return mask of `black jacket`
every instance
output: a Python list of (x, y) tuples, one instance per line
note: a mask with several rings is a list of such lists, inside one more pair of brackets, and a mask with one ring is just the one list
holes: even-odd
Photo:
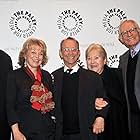
[[(98, 97), (105, 97), (105, 93), (103, 88), (102, 81), (100, 77), (97, 73), (81, 68), (79, 70), (79, 89), (78, 106), (79, 120), (81, 139), (84, 140), (96, 140), (96, 135), (93, 134), (91, 128), (92, 125), (96, 117), (97, 116), (101, 116), (105, 117), (107, 113), (107, 108), (106, 108), (101, 111), (96, 111), (95, 106), (95, 99)], [(59, 69), (52, 73), (54, 77), (54, 93), (56, 105), (56, 140), (60, 140), (62, 135), (63, 123), (63, 116), (61, 108), (61, 100), (63, 76), (63, 67)]]
[(4, 52), (5, 51), (0, 50), (0, 67), (1, 65), (0, 70), (0, 140), (10, 140), (10, 128), (8, 124), (6, 112), (6, 88), (7, 78), (8, 72), (12, 70), (12, 62), (10, 56)]
[(126, 101), (123, 84), (122, 76), (121, 74), (121, 70), (116, 68), (109, 68), (109, 67), (105, 65), (104, 70), (101, 75), (103, 82), (104, 87), (106, 91), (107, 96), (109, 99), (110, 106), (107, 117), (105, 121), (106, 122), (104, 136), (104, 140), (121, 140), (128, 139), (128, 114)]
[[(54, 135), (54, 130), (55, 126), (53, 121), (51, 118), (51, 113), (41, 114), (41, 112), (36, 110), (31, 107), (30, 97), (32, 93), (31, 91), (31, 87), (35, 81), (30, 78), (30, 76), (25, 72), (26, 71), (22, 68), (19, 69), (15, 70), (8, 75), (7, 92), (7, 111), (9, 124), (10, 126), (16, 123), (18, 123), (21, 131), (27, 138), (30, 137), (36, 137), (36, 139), (33, 138), (32, 140), (36, 140), (38, 135), (38, 140), (53, 140), (50, 138), (51, 139), (47, 138), (50, 137)], [(52, 91), (52, 81), (51, 76), (47, 71), (41, 70), (42, 74), (42, 83), (48, 87), (48, 90)], [(43, 137), (44, 135), (44, 139)]]

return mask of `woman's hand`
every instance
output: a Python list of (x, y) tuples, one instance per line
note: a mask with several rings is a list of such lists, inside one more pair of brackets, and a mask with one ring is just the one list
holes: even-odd
[(14, 140), (27, 140), (25, 136), (21, 133), (18, 127), (18, 126), (17, 122), (16, 124), (12, 125), (11, 129), (12, 127), (12, 129)]
[(109, 104), (102, 98), (96, 98), (95, 103), (95, 108), (98, 110), (100, 110), (107, 105)]

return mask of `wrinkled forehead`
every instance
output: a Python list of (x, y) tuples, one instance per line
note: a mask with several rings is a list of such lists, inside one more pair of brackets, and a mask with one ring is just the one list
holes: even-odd
[(64, 47), (69, 48), (78, 48), (79, 50), (79, 47), (76, 41), (71, 39), (66, 39), (68, 40), (64, 40), (61, 46), (61, 48), (66, 48)]
[(32, 45), (28, 46), (28, 48), (25, 53), (29, 52), (34, 51), (38, 52), (43, 53), (45, 52), (44, 47), (41, 45), (33, 44), (35, 45)]
[(36, 44), (31, 44), (33, 45), (29, 45), (28, 48), (29, 49), (34, 49), (43, 50), (44, 47), (42, 45)]
[(137, 26), (134, 22), (130, 21), (126, 21), (120, 25), (120, 31), (126, 31), (132, 28), (137, 28)]
[(103, 57), (103, 55), (102, 50), (98, 49), (92, 49), (88, 54), (88, 56), (92, 57), (93, 55), (93, 57), (100, 56), (98, 57)]

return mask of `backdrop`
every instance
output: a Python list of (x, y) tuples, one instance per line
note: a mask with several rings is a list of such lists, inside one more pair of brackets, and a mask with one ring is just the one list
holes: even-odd
[(140, 0), (109, 0), (105, 1), (101, 0), (0, 0), (0, 16), (1, 20), (0, 29), (0, 37), (1, 49), (5, 51), (12, 57), (13, 65), (15, 70), (18, 66), (17, 62), (18, 60), (18, 55), (23, 43), (27, 38), (32, 37), (40, 38), (46, 42), (48, 50), (48, 56), (49, 60), (47, 64), (44, 68), (51, 72), (62, 65), (62, 62), (58, 55), (59, 47), (61, 40), (69, 36), (76, 38), (80, 42), (81, 58), (81, 62), (86, 68), (85, 61), (85, 49), (93, 42), (102, 44), (107, 51), (109, 64), (112, 67), (117, 67), (118, 65), (119, 56), (127, 50), (118, 40), (118, 36), (117, 34), (118, 30), (118, 26), (121, 20), (130, 19), (135, 19), (139, 24), (140, 20), (139, 15), (138, 9), (139, 11)]
[(58, 53), (61, 40), (69, 36), (76, 38), (80, 43), (81, 57), (80, 57), (82, 65), (86, 67), (85, 60), (85, 51), (88, 46), (93, 42), (102, 44), (106, 50), (108, 55), (108, 62), (109, 66), (114, 67), (118, 66), (119, 57), (126, 49), (118, 40), (118, 26), (121, 20), (129, 19), (133, 19), (140, 23), (139, 10), (140, 1), (138, 0), (103, 0), (0, 0), (0, 44), (1, 42), (0, 49), (5, 51), (11, 56), (13, 63), (14, 69), (20, 66), (17, 64), (19, 52), (21, 49), (23, 43), (26, 39), (30, 37), (34, 37), (39, 38), (45, 41), (47, 45), (48, 55), (49, 60), (47, 64), (44, 68), (51, 72), (56, 69), (62, 66), (62, 62), (60, 58)]

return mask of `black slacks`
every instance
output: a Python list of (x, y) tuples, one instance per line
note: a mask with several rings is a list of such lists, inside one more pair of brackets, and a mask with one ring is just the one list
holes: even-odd
[(63, 136), (61, 140), (82, 140), (79, 133), (77, 134), (64, 135)]
[(10, 140), (11, 132), (11, 131), (10, 127), (6, 121), (6, 124), (3, 120), (1, 121), (0, 119), (0, 140)]
[(130, 136), (131, 134), (131, 140), (139, 140), (140, 138), (140, 113), (136, 114), (138, 113), (131, 113), (131, 131)]

